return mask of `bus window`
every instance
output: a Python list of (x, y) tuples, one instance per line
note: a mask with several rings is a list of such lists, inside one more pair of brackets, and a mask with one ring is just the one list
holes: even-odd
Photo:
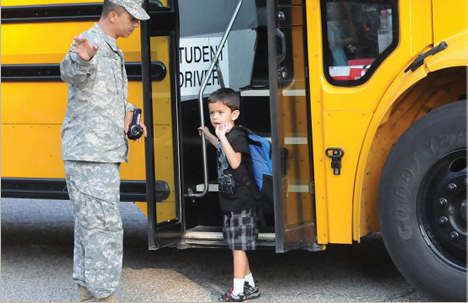
[(324, 68), (326, 77), (331, 84), (339, 86), (354, 86), (364, 83), (376, 69), (381, 62), (396, 48), (398, 41), (397, 0), (360, 1), (326, 0), (322, 2), (323, 37), (324, 55)]

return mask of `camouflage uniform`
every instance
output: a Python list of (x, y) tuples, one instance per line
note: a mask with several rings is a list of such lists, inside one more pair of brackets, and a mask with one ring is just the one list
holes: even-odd
[(125, 132), (126, 111), (134, 111), (134, 106), (126, 101), (128, 92), (128, 82), (124, 64), (124, 57), (114, 38), (107, 35), (97, 23), (91, 29), (83, 33), (80, 37), (86, 37), (90, 43), (100, 46), (97, 53), (90, 61), (83, 61), (77, 54), (71, 52), (73, 45), (61, 64), (61, 76), (64, 81), (69, 83), (67, 112), (62, 127), (62, 160), (100, 162), (128, 162), (128, 142)]
[(73, 203), (75, 223), (74, 238), (74, 257), (73, 280), (87, 289), (95, 298), (103, 298), (115, 293), (118, 287), (121, 274), (123, 251), (123, 231), (119, 208), (119, 190), (120, 182), (119, 169), (120, 163), (106, 163), (71, 161), (65, 161), (66, 178), (68, 191), (70, 199)]
[(61, 64), (61, 78), (69, 83), (67, 111), (62, 127), (62, 157), (65, 163), (66, 178), (69, 195), (74, 207), (75, 227), (75, 241), (73, 279), (88, 290), (95, 298), (104, 298), (116, 292), (121, 275), (123, 246), (123, 232), (119, 208), (120, 195), (119, 191), (120, 183), (120, 162), (128, 162), (128, 142), (125, 131), (126, 112), (134, 110), (134, 106), (127, 102), (128, 82), (124, 64), (123, 53), (116, 44), (116, 40), (105, 33), (99, 25), (95, 25), (80, 36), (88, 39), (90, 43), (100, 47), (92, 60), (84, 61), (76, 54), (71, 52), (73, 45)]

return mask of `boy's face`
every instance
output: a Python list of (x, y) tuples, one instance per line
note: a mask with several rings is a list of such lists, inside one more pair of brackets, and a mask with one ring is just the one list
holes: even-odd
[(212, 125), (215, 129), (218, 127), (230, 122), (230, 123), (234, 124), (234, 122), (239, 116), (240, 112), (239, 110), (235, 110), (233, 111), (227, 106), (218, 100), (216, 103), (209, 103), (208, 106), (210, 118)]

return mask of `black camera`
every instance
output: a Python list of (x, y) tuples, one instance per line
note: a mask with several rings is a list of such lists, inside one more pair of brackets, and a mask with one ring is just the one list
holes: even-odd
[(130, 140), (135, 140), (139, 139), (142, 135), (143, 134), (143, 130), (141, 126), (138, 124), (140, 124), (141, 116), (141, 109), (135, 108), (133, 112), (133, 118), (128, 130), (127, 135)]

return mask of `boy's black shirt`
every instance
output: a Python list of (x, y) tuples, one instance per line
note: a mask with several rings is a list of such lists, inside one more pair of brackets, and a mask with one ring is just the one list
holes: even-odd
[[(234, 126), (226, 136), (234, 151), (243, 153), (240, 166), (234, 170), (230, 166), (220, 142), (218, 142), (217, 155), (218, 182), (219, 188), (219, 200), (221, 209), (223, 212), (247, 210), (256, 207), (256, 201), (254, 197), (255, 193), (251, 186), (255, 186), (253, 178), (252, 165), (250, 159), (250, 151), (246, 135), (238, 126)], [(246, 186), (246, 182), (250, 182), (250, 186)]]

